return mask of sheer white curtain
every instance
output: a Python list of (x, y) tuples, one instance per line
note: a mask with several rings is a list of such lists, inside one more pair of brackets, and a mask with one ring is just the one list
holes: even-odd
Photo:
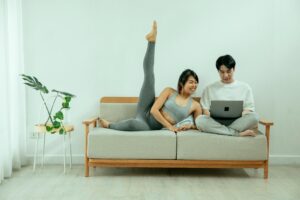
[(13, 169), (19, 169), (26, 161), (26, 123), (25, 100), (25, 89), (19, 75), (24, 71), (23, 61), (22, 30), (22, 0), (0, 0), (0, 184), (5, 177), (10, 177)]

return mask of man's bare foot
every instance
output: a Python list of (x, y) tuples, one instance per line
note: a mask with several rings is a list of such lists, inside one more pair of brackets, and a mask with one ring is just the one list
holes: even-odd
[(256, 125), (252, 128), (249, 130), (251, 130), (257, 135), (259, 131), (258, 130), (258, 124)]
[(146, 35), (146, 39), (150, 42), (155, 42), (156, 41), (157, 31), (157, 24), (155, 20), (153, 23), (151, 32)]
[(99, 120), (101, 127), (106, 128), (108, 128), (110, 123), (108, 121), (101, 118)]
[(254, 136), (252, 137), (256, 136), (256, 133), (252, 130), (245, 130), (247, 131), (240, 132), (239, 135), (242, 136)]

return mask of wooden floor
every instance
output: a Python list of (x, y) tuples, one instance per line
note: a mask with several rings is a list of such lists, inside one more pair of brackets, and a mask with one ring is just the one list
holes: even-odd
[(79, 165), (67, 170), (66, 174), (63, 173), (63, 166), (59, 165), (46, 165), (43, 169), (37, 168), (36, 172), (32, 172), (32, 166), (25, 167), (20, 170), (15, 172), (12, 178), (6, 179), (0, 186), (0, 200), (7, 200), (64, 200), (101, 199), (144, 200), (142, 199), (157, 200), (188, 200), (192, 199), (221, 200), (225, 199), (232, 200), (254, 200), (300, 200), (300, 166), (270, 166), (269, 176), (269, 180), (264, 180), (262, 169), (257, 170), (253, 169), (155, 169), (102, 168), (91, 169), (91, 177), (84, 178), (84, 165)]

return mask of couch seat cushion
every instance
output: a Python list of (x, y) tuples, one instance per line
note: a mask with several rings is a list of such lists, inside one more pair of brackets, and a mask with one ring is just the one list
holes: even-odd
[(88, 157), (91, 158), (116, 159), (176, 159), (176, 135), (168, 130), (146, 131), (119, 131), (110, 129), (100, 128), (95, 128), (90, 131), (88, 138)]
[(198, 160), (267, 160), (267, 141), (265, 136), (261, 132), (255, 137), (241, 137), (220, 135), (208, 133), (201, 132), (196, 130), (180, 132), (177, 135), (177, 159)]

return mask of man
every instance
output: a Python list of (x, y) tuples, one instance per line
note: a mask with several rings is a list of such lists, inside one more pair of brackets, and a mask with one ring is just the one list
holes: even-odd
[[(235, 60), (229, 55), (225, 55), (218, 58), (216, 62), (216, 66), (221, 80), (209, 85), (204, 89), (203, 94), (201, 98), (201, 103), (203, 110), (203, 115), (199, 115), (195, 120), (197, 128), (201, 131), (206, 132), (226, 135), (237, 136), (255, 136), (257, 132), (251, 129), (257, 127), (258, 121), (258, 116), (255, 112), (253, 96), (252, 91), (249, 85), (245, 83), (238, 81), (234, 79), (235, 65)], [(243, 100), (243, 112), (241, 117), (237, 119), (227, 126), (223, 125), (210, 117), (210, 112), (209, 112), (212, 99), (213, 100)]]

